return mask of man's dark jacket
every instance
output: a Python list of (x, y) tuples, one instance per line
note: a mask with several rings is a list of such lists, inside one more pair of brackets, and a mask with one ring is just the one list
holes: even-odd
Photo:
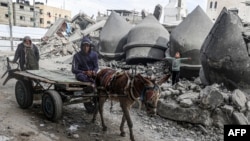
[[(19, 58), (19, 63), (21, 70), (25, 70), (25, 66), (24, 68), (25, 62), (25, 47), (23, 42), (19, 44), (16, 50), (13, 62), (16, 62)], [(39, 51), (36, 45), (33, 44), (33, 49), (35, 56), (37, 60), (38, 62), (39, 60)]]

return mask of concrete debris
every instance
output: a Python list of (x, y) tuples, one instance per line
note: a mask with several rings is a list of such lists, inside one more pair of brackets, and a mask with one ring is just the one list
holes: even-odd
[(97, 23), (91, 19), (91, 18), (86, 15), (82, 13), (78, 13), (71, 21), (67, 21), (66, 19), (61, 18), (59, 19), (51, 26), (42, 39), (42, 42), (36, 45), (40, 48), (41, 56), (41, 58), (45, 57), (60, 56), (71, 55), (78, 51), (79, 51), (79, 43), (83, 36), (85, 36), (90, 35), (92, 39), (100, 35), (96, 31), (100, 30), (103, 26), (105, 22), (106, 21), (101, 21)]
[(92, 25), (89, 25), (86, 29), (82, 30), (78, 29), (78, 30), (74, 32), (74, 34), (70, 36), (68, 40), (70, 41), (68, 42), (74, 42), (82, 38), (82, 37), (90, 34), (95, 37), (96, 37), (100, 36), (97, 33), (99, 32), (95, 32), (93, 31), (98, 31), (102, 29), (106, 22), (106, 20), (101, 20), (103, 21), (100, 21)]
[(211, 119), (209, 115), (210, 115), (210, 112), (206, 110), (203, 110), (197, 107), (184, 108), (175, 102), (164, 102), (164, 100), (160, 99), (157, 108), (158, 114), (162, 117), (170, 119), (177, 121), (181, 121), (193, 123), (207, 125), (211, 125), (212, 120)]
[[(173, 86), (165, 85), (161, 85), (163, 92), (160, 94), (164, 95), (160, 97), (161, 102), (158, 103), (158, 108), (157, 110), (159, 115), (166, 118), (179, 121), (183, 121), (196, 124), (201, 124), (207, 126), (214, 126), (222, 128), (224, 124), (248, 124), (247, 113), (250, 112), (246, 112), (248, 101), (243, 93), (239, 89), (235, 92), (225, 91), (223, 85), (216, 84), (209, 86), (207, 86), (199, 92), (195, 92), (190, 86), (197, 85), (197, 87), (202, 87), (192, 82), (183, 80), (177, 83), (181, 83), (177, 87)], [(181, 88), (185, 90), (183, 94), (181, 90), (176, 97), (176, 89), (181, 89)], [(240, 102), (242, 107), (244, 104), (245, 110), (241, 110), (238, 108)], [(232, 101), (238, 101), (237, 103)]]
[[(189, 61), (183, 61), (182, 66), (181, 73), (181, 77), (189, 78), (194, 77), (198, 77), (199, 75), (199, 71), (201, 67), (200, 54), (200, 49), (204, 41), (213, 25), (212, 21), (210, 19), (202, 9), (199, 5), (177, 26), (177, 27), (172, 30), (170, 37), (170, 43), (169, 41), (170, 49), (170, 56), (174, 56), (177, 50), (178, 51), (182, 54), (182, 57), (190, 57), (193, 59)], [(190, 70), (192, 71), (187, 71)]]
[(212, 110), (216, 108), (222, 104), (224, 100), (223, 97), (223, 95), (217, 90), (211, 90), (210, 92), (202, 96), (201, 101), (201, 105), (200, 105), (201, 107), (206, 109), (209, 108)]
[(235, 14), (231, 12), (224, 8), (221, 13), (210, 32), (203, 44), (201, 50), (201, 59), (202, 65), (206, 79), (210, 84), (217, 83), (224, 83), (228, 89), (233, 90), (238, 88), (242, 89), (246, 89), (246, 90), (250, 88), (250, 77), (249, 79), (250, 71), (250, 65), (249, 52), (248, 54), (249, 47), (246, 41), (246, 37), (242, 35), (245, 29), (240, 18)]
[(229, 117), (233, 115), (232, 114), (234, 110), (233, 106), (227, 105), (225, 105), (221, 107), (221, 110), (229, 116)]
[(242, 113), (235, 111), (233, 113), (233, 117), (235, 120), (235, 124), (244, 125), (248, 125), (249, 123), (249, 122), (245, 115)]
[(45, 34), (43, 38), (43, 40), (46, 40), (52, 36), (56, 33), (60, 36), (63, 36), (62, 33), (63, 32), (66, 30), (66, 25), (67, 27), (66, 21), (67, 20), (63, 18), (59, 18), (50, 28)]
[(132, 27), (132, 25), (126, 21), (123, 17), (119, 16), (116, 12), (113, 11), (107, 20), (107, 21), (100, 33), (100, 55), (101, 55), (106, 58), (113, 59), (121, 58), (124, 55), (123, 46), (126, 44), (127, 38), (128, 33)]
[(89, 17), (89, 16), (84, 13), (80, 13), (76, 15), (72, 18), (71, 22), (72, 20), (72, 23), (75, 23), (79, 25), (81, 30), (87, 29), (86, 28), (90, 25), (95, 24), (95, 21)]
[[(235, 92), (232, 92), (226, 89), (224, 85), (220, 84), (215, 84), (208, 86), (204, 87), (203, 83), (198, 83), (194, 81), (183, 79), (174, 86), (171, 85), (171, 79), (166, 82), (161, 85), (160, 84), (161, 92), (160, 102), (158, 103), (157, 110), (158, 115), (165, 118), (177, 121), (183, 121), (188, 123), (199, 124), (206, 126), (213, 126), (223, 128), (223, 124), (235, 124), (247, 122), (247, 117), (250, 118), (249, 109), (248, 112), (237, 109), (237, 104), (233, 102), (232, 98)], [(148, 76), (153, 75), (158, 81), (162, 76), (163, 78), (165, 63), (161, 61), (153, 63), (149, 63), (147, 66), (140, 65), (136, 65), (136, 71), (138, 73), (140, 73), (144, 76)], [(118, 70), (125, 69), (131, 72), (131, 68), (134, 68), (135, 66), (131, 65), (126, 65), (126, 62), (112, 61), (106, 62), (108, 61), (101, 60), (100, 64), (104, 67), (111, 67)], [(250, 102), (250, 101), (247, 99), (245, 107), (250, 107), (246, 105)], [(197, 82), (198, 77), (195, 79)], [(239, 97), (237, 93), (237, 99)], [(233, 113), (236, 111), (237, 113)]]
[(126, 62), (129, 64), (140, 64), (138, 63), (144, 64), (149, 62), (153, 62), (157, 60), (159, 60), (165, 57), (165, 51), (167, 48), (167, 44), (169, 41), (169, 34), (167, 30), (159, 23), (153, 15), (149, 15), (140, 23), (133, 27), (128, 34), (127, 43), (124, 47), (125, 52), (126, 56)]
[(233, 91), (232, 96), (232, 101), (237, 107), (237, 109), (241, 110), (245, 110), (246, 108), (246, 104), (247, 100), (245, 95), (241, 90), (237, 89)]

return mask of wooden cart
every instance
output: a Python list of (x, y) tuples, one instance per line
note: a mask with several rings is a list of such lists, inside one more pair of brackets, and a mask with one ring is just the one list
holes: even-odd
[[(59, 71), (39, 70), (34, 70), (20, 71), (17, 69), (15, 70), (9, 70), (9, 75), (7, 79), (12, 78), (18, 79), (15, 86), (15, 94), (17, 102), (21, 108), (25, 109), (30, 107), (33, 103), (33, 97), (40, 94), (42, 99), (42, 109), (45, 115), (49, 120), (56, 121), (61, 117), (62, 113), (63, 105), (78, 103), (84, 103), (85, 109), (86, 107), (87, 112), (93, 112), (96, 106), (94, 101), (97, 94), (95, 94), (92, 87), (91, 88), (91, 83), (87, 82), (81, 82), (76, 80), (73, 74), (65, 74)], [(7, 82), (5, 80), (4, 84)]]

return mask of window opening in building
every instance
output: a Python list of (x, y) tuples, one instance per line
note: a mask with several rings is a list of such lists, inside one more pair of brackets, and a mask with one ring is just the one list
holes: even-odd
[(42, 18), (40, 18), (40, 24), (44, 24), (44, 19)]
[(49, 21), (47, 21), (47, 24), (51, 24), (51, 22)]
[(214, 7), (215, 10), (217, 7), (217, 2), (216, 0)]
[(34, 21), (34, 18), (30, 18), (30, 21)]
[(20, 20), (21, 20), (25, 21), (25, 17), (24, 16), (20, 16)]
[(10, 16), (7, 14), (5, 14), (5, 18), (8, 18)]
[(34, 11), (34, 8), (30, 8), (30, 11)]
[(24, 9), (24, 6), (22, 5), (20, 5), (20, 9)]
[(2, 3), (1, 1), (1, 6), (6, 7), (8, 7), (8, 4), (6, 3)]
[(43, 9), (40, 9), (40, 14), (43, 14)]
[(210, 8), (214, 7), (213, 6), (213, 2), (210, 2)]
[(49, 12), (47, 12), (47, 14), (50, 18), (51, 17), (51, 13)]

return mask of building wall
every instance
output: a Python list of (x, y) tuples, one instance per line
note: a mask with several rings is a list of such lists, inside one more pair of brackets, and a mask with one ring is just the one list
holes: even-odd
[(8, 0), (0, 0), (0, 24), (9, 24), (9, 20), (8, 7)]
[(40, 27), (46, 28), (51, 26), (51, 24), (53, 24), (57, 19), (61, 18), (65, 18), (69, 20), (71, 19), (71, 11), (58, 8), (45, 5), (40, 4), (36, 4), (36, 7), (39, 7), (40, 11), (40, 16), (39, 20), (40, 24)]
[(224, 6), (225, 7), (228, 9), (233, 9), (237, 8), (238, 10), (238, 14), (241, 19), (246, 22), (250, 22), (250, 15), (249, 17), (250, 10), (250, 6), (246, 6), (244, 2), (244, 0), (207, 0), (207, 11), (206, 9), (207, 14), (211, 19), (211, 20), (215, 21), (219, 15)]
[(169, 2), (164, 8), (164, 19), (163, 23), (167, 24), (172, 23), (178, 23), (182, 21), (187, 15), (186, 2), (186, 0), (169, 0)]
[[(16, 26), (20, 26), (33, 27), (34, 25), (34, 8), (33, 5), (29, 5), (20, 3), (13, 3), (13, 13), (14, 25)], [(39, 18), (35, 18), (35, 27), (39, 27), (40, 26), (39, 22)], [(35, 15), (36, 15), (35, 17), (39, 17), (40, 16), (39, 9), (37, 8), (35, 8)]]

